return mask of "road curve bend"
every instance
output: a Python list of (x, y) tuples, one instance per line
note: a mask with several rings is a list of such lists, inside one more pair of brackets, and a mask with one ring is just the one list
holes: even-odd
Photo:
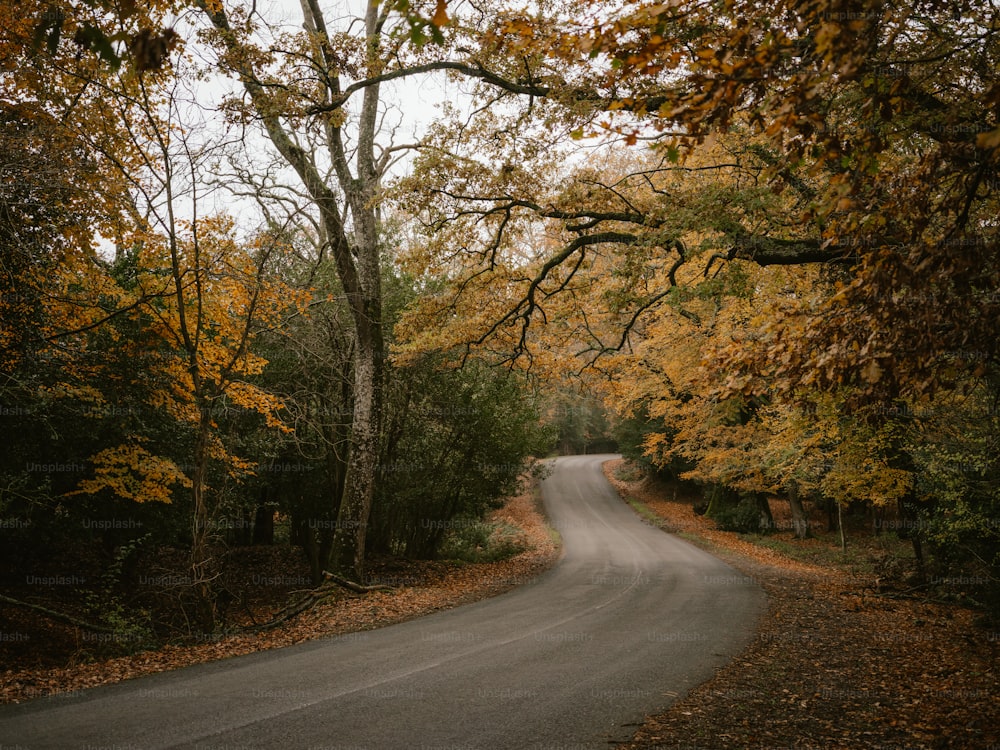
[(607, 455), (557, 458), (543, 484), (544, 502), (553, 526), (561, 533), (565, 553), (555, 568), (501, 596), (388, 627), (177, 670), (109, 686), (0, 707), (0, 743), (3, 747), (132, 750), (151, 748), (191, 748), (233, 750), (237, 748), (396, 749), (602, 748), (631, 736), (635, 724), (709, 677), (750, 641), (766, 599), (755, 582), (705, 552), (642, 521), (618, 497), (600, 472)]

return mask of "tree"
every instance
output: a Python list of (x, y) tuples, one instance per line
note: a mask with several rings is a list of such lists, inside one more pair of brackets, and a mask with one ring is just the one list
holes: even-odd
[[(336, 49), (319, 5), (308, 2), (303, 8), (307, 36), (298, 42), (316, 77), (306, 83), (303, 92), (278, 83), (274, 73), (263, 70), (270, 55), (254, 49), (249, 36), (250, 17), (232, 25), (228, 11), (219, 3), (200, 6), (217, 32), (213, 39), (220, 52), (220, 64), (240, 79), (250, 98), (251, 108), (262, 121), (268, 137), (302, 182), (320, 217), (325, 249), (331, 254), (351, 312), (353, 359), (351, 442), (343, 497), (338, 500), (337, 527), (334, 543), (334, 568), (360, 576), (363, 566), (366, 527), (373, 496), (382, 405), (384, 346), (382, 327), (378, 231), (377, 188), (389, 154), (376, 154), (375, 139), (378, 126), (379, 83), (364, 86), (357, 131), (356, 169), (353, 173), (343, 131), (343, 107), (349, 97), (341, 89), (341, 50)], [(341, 193), (328, 184), (316, 155), (301, 148), (287, 126), (307, 114), (303, 105), (318, 92), (320, 105), (338, 102), (329, 115), (309, 123), (311, 135), (323, 138)], [(351, 61), (366, 76), (378, 76), (381, 64), (380, 41), (388, 9), (380, 10), (378, 3), (369, 3), (357, 57)], [(295, 68), (297, 56), (287, 62)], [(352, 223), (344, 224), (347, 211)]]
[[(302, 2), (304, 33), (289, 36), (260, 23), (260, 14), (205, 1), (199, 5), (215, 32), (210, 35), (221, 70), (238, 79), (247, 96), (245, 101), (236, 96), (226, 105), (233, 118), (243, 122), (258, 121), (283, 161), (296, 175), (310, 204), (319, 246), (334, 262), (338, 282), (350, 311), (350, 337), (352, 350), (350, 446), (343, 496), (333, 499), (337, 517), (332, 566), (360, 577), (363, 567), (366, 530), (374, 497), (384, 396), (385, 342), (380, 273), (380, 228), (383, 180), (399, 153), (413, 146), (401, 145), (379, 129), (385, 116), (382, 88), (391, 81), (409, 79), (437, 71), (450, 71), (491, 86), (506, 85), (506, 80), (482, 65), (464, 43), (479, 36), (474, 25), (456, 26), (456, 33), (447, 37), (435, 30), (447, 19), (443, 4), (438, 3), (430, 20), (422, 20), (423, 4), (366, 2), (363, 18), (331, 22), (316, 2)], [(443, 43), (416, 48), (410, 40), (429, 35)]]
[[(88, 495), (110, 502), (172, 502), (179, 487), (191, 489), (191, 561), (202, 626), (210, 631), (214, 624), (209, 547), (212, 531), (211, 465), (244, 474), (249, 466), (221, 444), (213, 410), (223, 400), (268, 415), (273, 428), (279, 402), (245, 380), (264, 365), (249, 347), (255, 334), (302, 298), (272, 278), (275, 260), (285, 249), (280, 236), (266, 231), (237, 238), (231, 218), (204, 214), (202, 187), (212, 144), (197, 141), (182, 94), (189, 71), (180, 55), (169, 65), (146, 65), (135, 48), (126, 51), (131, 69), (120, 73), (85, 56), (71, 42), (54, 40), (44, 52), (32, 47), (25, 22), (3, 52), (22, 61), (22, 73), (8, 82), (25, 90), (19, 109), (7, 109), (26, 156), (42, 168), (9, 203), (8, 224), (22, 240), (5, 248), (13, 261), (8, 282), (22, 287), (30, 304), (16, 303), (21, 317), (32, 324), (8, 364), (36, 350), (63, 366), (57, 382), (51, 383), (54, 369), (32, 360), (20, 381), (22, 396), (69, 400), (98, 414), (111, 407), (123, 416), (79, 444), (93, 449), (72, 466), (88, 466), (88, 476), (78, 469), (73, 484), (59, 483), (58, 495), (71, 502)], [(129, 23), (157, 23), (163, 8), (127, 12)], [(60, 18), (60, 29), (88, 29), (77, 18)], [(161, 425), (174, 421), (174, 444), (162, 439)], [(122, 361), (140, 365), (141, 377), (128, 372)]]
[[(501, 84), (511, 116), (441, 125), (425, 149), (416, 174), (401, 185), (404, 203), (425, 228), (426, 239), (411, 257), (440, 282), (441, 294), (423, 301), (410, 333), (415, 350), (429, 347), (502, 350), (544, 368), (545, 339), (576, 330), (575, 352), (593, 367), (621, 350), (633, 364), (610, 390), (619, 404), (670, 404), (670, 421), (690, 414), (692, 428), (678, 440), (672, 423), (650, 449), (666, 458), (688, 449), (703, 476), (754, 489), (834, 488), (834, 476), (848, 477), (870, 502), (913, 505), (914, 469), (887, 409), (902, 397), (920, 410), (934, 393), (947, 401), (955, 388), (979, 392), (997, 369), (997, 199), (997, 88), (990, 73), (997, 59), (996, 9), (986, 3), (898, 5), (874, 2), (848, 6), (827, 2), (673, 6), (629, 1), (616, 8), (571, 9), (558, 3), (497, 18), (481, 49), (482, 61), (514, 60)], [(816, 267), (812, 292), (762, 297), (778, 305), (734, 322), (729, 341), (710, 332), (717, 311), (691, 305), (715, 287), (760, 278), (751, 268)], [(663, 377), (661, 361), (642, 361), (652, 326), (706, 332), (699, 376)], [(610, 171), (597, 146), (578, 156), (601, 133), (633, 145), (650, 145), (658, 158), (622, 160)], [(850, 453), (881, 445), (871, 463), (849, 458), (831, 474), (817, 467), (817, 454), (833, 445)], [(695, 423), (707, 409), (725, 409), (712, 429)], [(834, 405), (835, 413), (816, 419), (817, 390)], [(635, 376), (659, 370), (659, 387), (642, 388)], [(762, 463), (754, 439), (783, 456)], [(560, 333), (531, 334), (532, 326), (555, 321)], [(788, 450), (793, 433), (805, 439), (808, 450)], [(578, 139), (576, 152), (560, 144), (566, 134)], [(562, 297), (592, 300), (572, 307)]]
[[(840, 290), (809, 316), (775, 324), (765, 346), (730, 350), (718, 365), (733, 372), (731, 390), (750, 390), (754, 373), (773, 372), (784, 390), (814, 383), (829, 390), (853, 384), (853, 399), (878, 402), (905, 392), (928, 394), (955, 381), (957, 365), (967, 374), (995, 365), (997, 304), (996, 189), (989, 181), (997, 168), (999, 133), (991, 107), (1000, 94), (990, 75), (998, 55), (995, 9), (985, 2), (967, 3), (958, 15), (950, 3), (911, 4), (810, 2), (677, 6), (630, 1), (619, 8), (570, 13), (570, 7), (549, 3), (534, 14), (499, 15), (482, 49), (483, 60), (518, 60), (506, 68), (505, 91), (550, 104), (524, 104), (515, 131), (505, 118), (478, 127), (439, 129), (427, 172), (407, 185), (430, 178), (426, 200), (413, 205), (442, 236), (450, 225), (478, 223), (480, 232), (467, 232), (466, 277), (457, 280), (455, 289), (482, 290), (484, 273), (511, 274), (497, 253), (508, 253), (527, 223), (559, 225), (564, 239), (538, 255), (538, 263), (515, 274), (496, 325), (481, 326), (467, 338), (475, 346), (544, 317), (544, 302), (560, 284), (557, 268), (572, 270), (598, 245), (621, 247), (625, 258), (644, 246), (665, 263), (684, 265), (691, 261), (668, 217), (685, 208), (665, 193), (661, 204), (630, 205), (613, 191), (618, 184), (567, 180), (553, 196), (542, 125), (580, 136), (601, 132), (656, 146), (669, 164), (695, 145), (728, 132), (745, 134), (746, 150), (696, 168), (742, 170), (762, 187), (787, 196), (782, 212), (762, 225), (734, 210), (723, 223), (710, 211), (703, 227), (722, 233), (706, 268), (743, 259), (761, 266), (822, 263), (841, 267)], [(493, 170), (476, 155), (495, 153), (498, 142), (513, 156), (502, 170)], [(983, 351), (976, 364), (955, 362), (949, 351)], [(667, 300), (673, 279), (648, 297), (650, 305)]]
[(379, 481), (369, 532), (369, 544), (374, 551), (419, 558), (436, 558), (446, 538), (476, 525), (488, 509), (494, 509), (518, 489), (535, 456), (549, 452), (551, 433), (540, 426), (540, 416), (521, 376), (471, 359), (463, 368), (450, 368), (431, 358), (405, 366), (394, 373), (392, 395), (388, 401), (391, 426), (379, 466)]
[(283, 275), (287, 282), (310, 290), (310, 302), (301, 311), (263, 335), (258, 343), (259, 351), (269, 362), (254, 382), (282, 399), (284, 421), (291, 429), (277, 438), (263, 425), (257, 425), (255, 431), (242, 433), (253, 448), (250, 454), (262, 468), (249, 485), (257, 494), (254, 505), (263, 504), (287, 514), (291, 520), (291, 542), (303, 546), (315, 584), (320, 584), (330, 565), (339, 509), (329, 498), (339, 498), (344, 491), (350, 444), (352, 361), (350, 311), (341, 294), (331, 262), (313, 257), (311, 244), (300, 234), (289, 236), (290, 243), (305, 248), (302, 255), (291, 259)]
[[(11, 454), (26, 459), (22, 466), (58, 464), (79, 467), (88, 454), (75, 451), (95, 446), (94, 433), (78, 435), (75, 448), (60, 439), (74, 425), (103, 413), (109, 405), (94, 382), (106, 361), (93, 332), (129, 309), (126, 300), (98, 246), (120, 219), (127, 201), (127, 188), (115, 175), (115, 169), (80, 131), (101, 123), (103, 111), (99, 88), (110, 80), (110, 71), (93, 71), (70, 42), (51, 44), (45, 53), (32, 50), (32, 26), (44, 8), (31, 4), (17, 8), (7, 4), (0, 13), (5, 32), (0, 54), (5, 69), (18, 72), (4, 77), (2, 113), (2, 224), (0, 257), (2, 296), (0, 375), (4, 402), (18, 405), (12, 416), (19, 426), (10, 433), (24, 435), (23, 453), (12, 448)], [(7, 501), (50, 504), (53, 497), (72, 490), (80, 471), (19, 473), (12, 474)], [(123, 133), (111, 127), (95, 129), (118, 139)], [(47, 448), (59, 460), (42, 460)]]

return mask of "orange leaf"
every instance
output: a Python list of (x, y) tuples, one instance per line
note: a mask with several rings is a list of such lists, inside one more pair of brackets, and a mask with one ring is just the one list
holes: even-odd
[(433, 16), (431, 20), (436, 27), (441, 27), (445, 25), (450, 21), (446, 11), (447, 4), (447, 0), (437, 0), (436, 8)]

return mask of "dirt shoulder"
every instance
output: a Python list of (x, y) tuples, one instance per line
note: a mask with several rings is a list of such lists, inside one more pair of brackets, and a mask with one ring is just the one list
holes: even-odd
[[(275, 630), (216, 638), (195, 645), (171, 646), (112, 659), (79, 662), (71, 657), (61, 666), (51, 666), (44, 652), (48, 646), (41, 637), (31, 637), (18, 644), (18, 666), (0, 671), (0, 702), (19, 702), (64, 692), (78, 690), (181, 667), (295, 644), (300, 642), (378, 628), (501, 593), (536, 577), (555, 562), (560, 551), (540, 510), (535, 492), (531, 490), (511, 499), (489, 519), (517, 527), (526, 551), (499, 562), (468, 564), (414, 561), (377, 561), (366, 574), (366, 581), (395, 587), (390, 591), (375, 591), (362, 594), (341, 591)], [(4, 628), (7, 632), (38, 632), (39, 623), (22, 621), (37, 616), (13, 609), (9, 616), (23, 619)], [(86, 635), (73, 628), (48, 628), (49, 637), (86, 639)]]
[(977, 612), (960, 606), (885, 596), (876, 591), (874, 578), (838, 568), (812, 566), (716, 528), (713, 522), (695, 514), (690, 500), (673, 498), (669, 489), (642, 479), (624, 480), (618, 475), (622, 461), (605, 464), (605, 473), (624, 498), (637, 501), (652, 514), (649, 520), (702, 546), (757, 582), (768, 594), (769, 606), (755, 641), (740, 656), (661, 715), (650, 716), (625, 748), (637, 749), (817, 748), (870, 748), (892, 750), (932, 748), (1000, 748), (1000, 634), (977, 626)]

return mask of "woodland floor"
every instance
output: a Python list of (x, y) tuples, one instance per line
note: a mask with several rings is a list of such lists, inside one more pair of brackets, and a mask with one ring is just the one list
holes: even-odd
[[(760, 584), (768, 594), (769, 606), (755, 641), (736, 659), (661, 715), (649, 717), (625, 748), (632, 750), (816, 749), (859, 748), (885, 750), (956, 748), (1000, 750), (1000, 631), (982, 625), (980, 612), (960, 604), (901, 597), (891, 584), (896, 554), (852, 540), (852, 554), (845, 558), (828, 538), (794, 541), (787, 532), (753, 540), (715, 529), (715, 523), (693, 512), (693, 498), (676, 495), (673, 488), (631, 475), (627, 465), (614, 461), (604, 467), (614, 486), (654, 523), (708, 549)], [(342, 591), (280, 628), (189, 645), (177, 645), (101, 660), (76, 628), (49, 623), (34, 613), (4, 607), (4, 631), (26, 634), (19, 643), (1, 643), (0, 702), (16, 702), (318, 638), (351, 638), (350, 633), (379, 627), (493, 595), (532, 578), (553, 563), (559, 554), (531, 492), (511, 500), (493, 519), (521, 527), (528, 550), (501, 562), (472, 564), (378, 561), (371, 567), (366, 582), (393, 585), (395, 590), (358, 594)], [(255, 548), (254, 557), (261, 582), (288, 577), (286, 551)], [(264, 619), (286, 603), (287, 588), (272, 586), (246, 611)], [(780, 525), (783, 508), (772, 506)]]
[[(343, 589), (282, 626), (263, 632), (214, 638), (192, 645), (170, 645), (128, 656), (99, 658), (100, 636), (88, 636), (75, 627), (54, 623), (31, 611), (1, 606), (0, 632), (22, 634), (18, 641), (0, 643), (0, 702), (18, 702), (96, 686), (195, 664), (289, 645), (319, 638), (350, 638), (352, 633), (377, 628), (501, 593), (537, 576), (556, 561), (559, 550), (539, 509), (536, 495), (530, 489), (491, 515), (491, 521), (520, 528), (519, 542), (526, 550), (499, 562), (472, 563), (389, 560), (373, 561), (365, 575), (365, 583), (392, 586), (393, 590), (357, 594)], [(233, 612), (234, 625), (265, 621), (287, 604), (287, 598), (307, 580), (298, 554), (287, 548), (257, 548), (246, 550), (246, 557), (252, 560), (257, 595), (246, 606)]]
[[(861, 539), (849, 541), (851, 555), (844, 557), (830, 539), (794, 540), (789, 532), (753, 540), (715, 529), (715, 523), (693, 512), (693, 498), (677, 497), (672, 487), (635, 477), (620, 460), (605, 465), (605, 473), (623, 496), (639, 503), (650, 521), (703, 547), (753, 579), (766, 591), (770, 603), (756, 639), (740, 656), (661, 715), (651, 716), (624, 747), (633, 750), (821, 749), (901, 750), (950, 748), (1000, 750), (1000, 631), (983, 623), (980, 611), (959, 604), (904, 597), (886, 577), (887, 560), (884, 550)], [(784, 509), (772, 504), (778, 526)], [(822, 566), (804, 561), (810, 558), (825, 561)]]

